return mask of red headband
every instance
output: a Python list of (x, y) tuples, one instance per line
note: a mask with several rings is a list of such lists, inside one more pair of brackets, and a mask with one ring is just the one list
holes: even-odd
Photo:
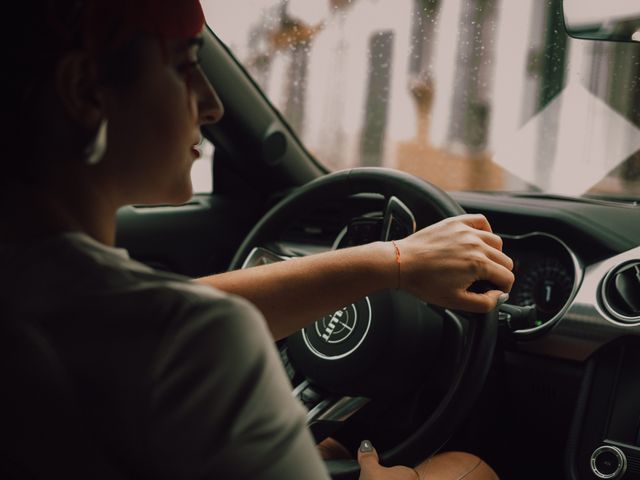
[(144, 0), (132, 1), (128, 0), (127, 4), (131, 10), (130, 17), (133, 28), (137, 27), (144, 33), (159, 35), (168, 38), (187, 38), (195, 36), (200, 33), (204, 25), (205, 19), (199, 0)]
[(84, 30), (86, 46), (97, 54), (114, 48), (120, 45), (135, 33), (144, 33), (158, 36), (165, 39), (188, 38), (198, 35), (202, 30), (205, 20), (201, 5), (199, 0), (87, 0), (85, 14)]

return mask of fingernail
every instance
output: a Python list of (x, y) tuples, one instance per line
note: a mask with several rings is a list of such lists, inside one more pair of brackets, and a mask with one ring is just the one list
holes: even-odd
[(503, 304), (507, 302), (509, 298), (509, 294), (507, 293), (502, 293), (498, 298), (497, 305), (499, 305)]
[(363, 440), (360, 445), (359, 450), (364, 453), (365, 453), (373, 451), (373, 447), (370, 441), (367, 440)]

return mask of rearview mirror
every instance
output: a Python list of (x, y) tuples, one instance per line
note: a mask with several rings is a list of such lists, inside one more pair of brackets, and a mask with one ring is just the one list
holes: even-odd
[(565, 25), (568, 34), (573, 37), (584, 39), (635, 42), (640, 42), (640, 1), (636, 0), (564, 0), (563, 5)]

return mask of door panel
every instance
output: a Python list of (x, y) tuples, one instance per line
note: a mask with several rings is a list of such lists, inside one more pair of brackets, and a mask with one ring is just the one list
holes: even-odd
[(131, 257), (155, 268), (193, 277), (201, 276), (226, 270), (232, 256), (246, 234), (261, 214), (261, 204), (256, 197), (248, 195), (236, 195), (211, 194), (209, 195), (197, 195), (188, 203), (178, 206), (132, 206), (122, 208), (118, 213), (117, 235), (116, 242), (117, 246), (128, 249)]

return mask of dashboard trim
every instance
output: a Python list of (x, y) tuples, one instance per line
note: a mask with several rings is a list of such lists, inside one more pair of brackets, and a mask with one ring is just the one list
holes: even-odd
[(581, 362), (586, 360), (597, 350), (614, 339), (627, 335), (640, 335), (640, 325), (624, 324), (613, 319), (600, 305), (598, 293), (602, 282), (606, 275), (610, 270), (630, 261), (640, 259), (640, 246), (594, 264), (586, 268), (582, 283), (574, 299), (566, 313), (556, 324), (547, 335), (536, 340), (518, 343), (519, 350), (521, 351)]

